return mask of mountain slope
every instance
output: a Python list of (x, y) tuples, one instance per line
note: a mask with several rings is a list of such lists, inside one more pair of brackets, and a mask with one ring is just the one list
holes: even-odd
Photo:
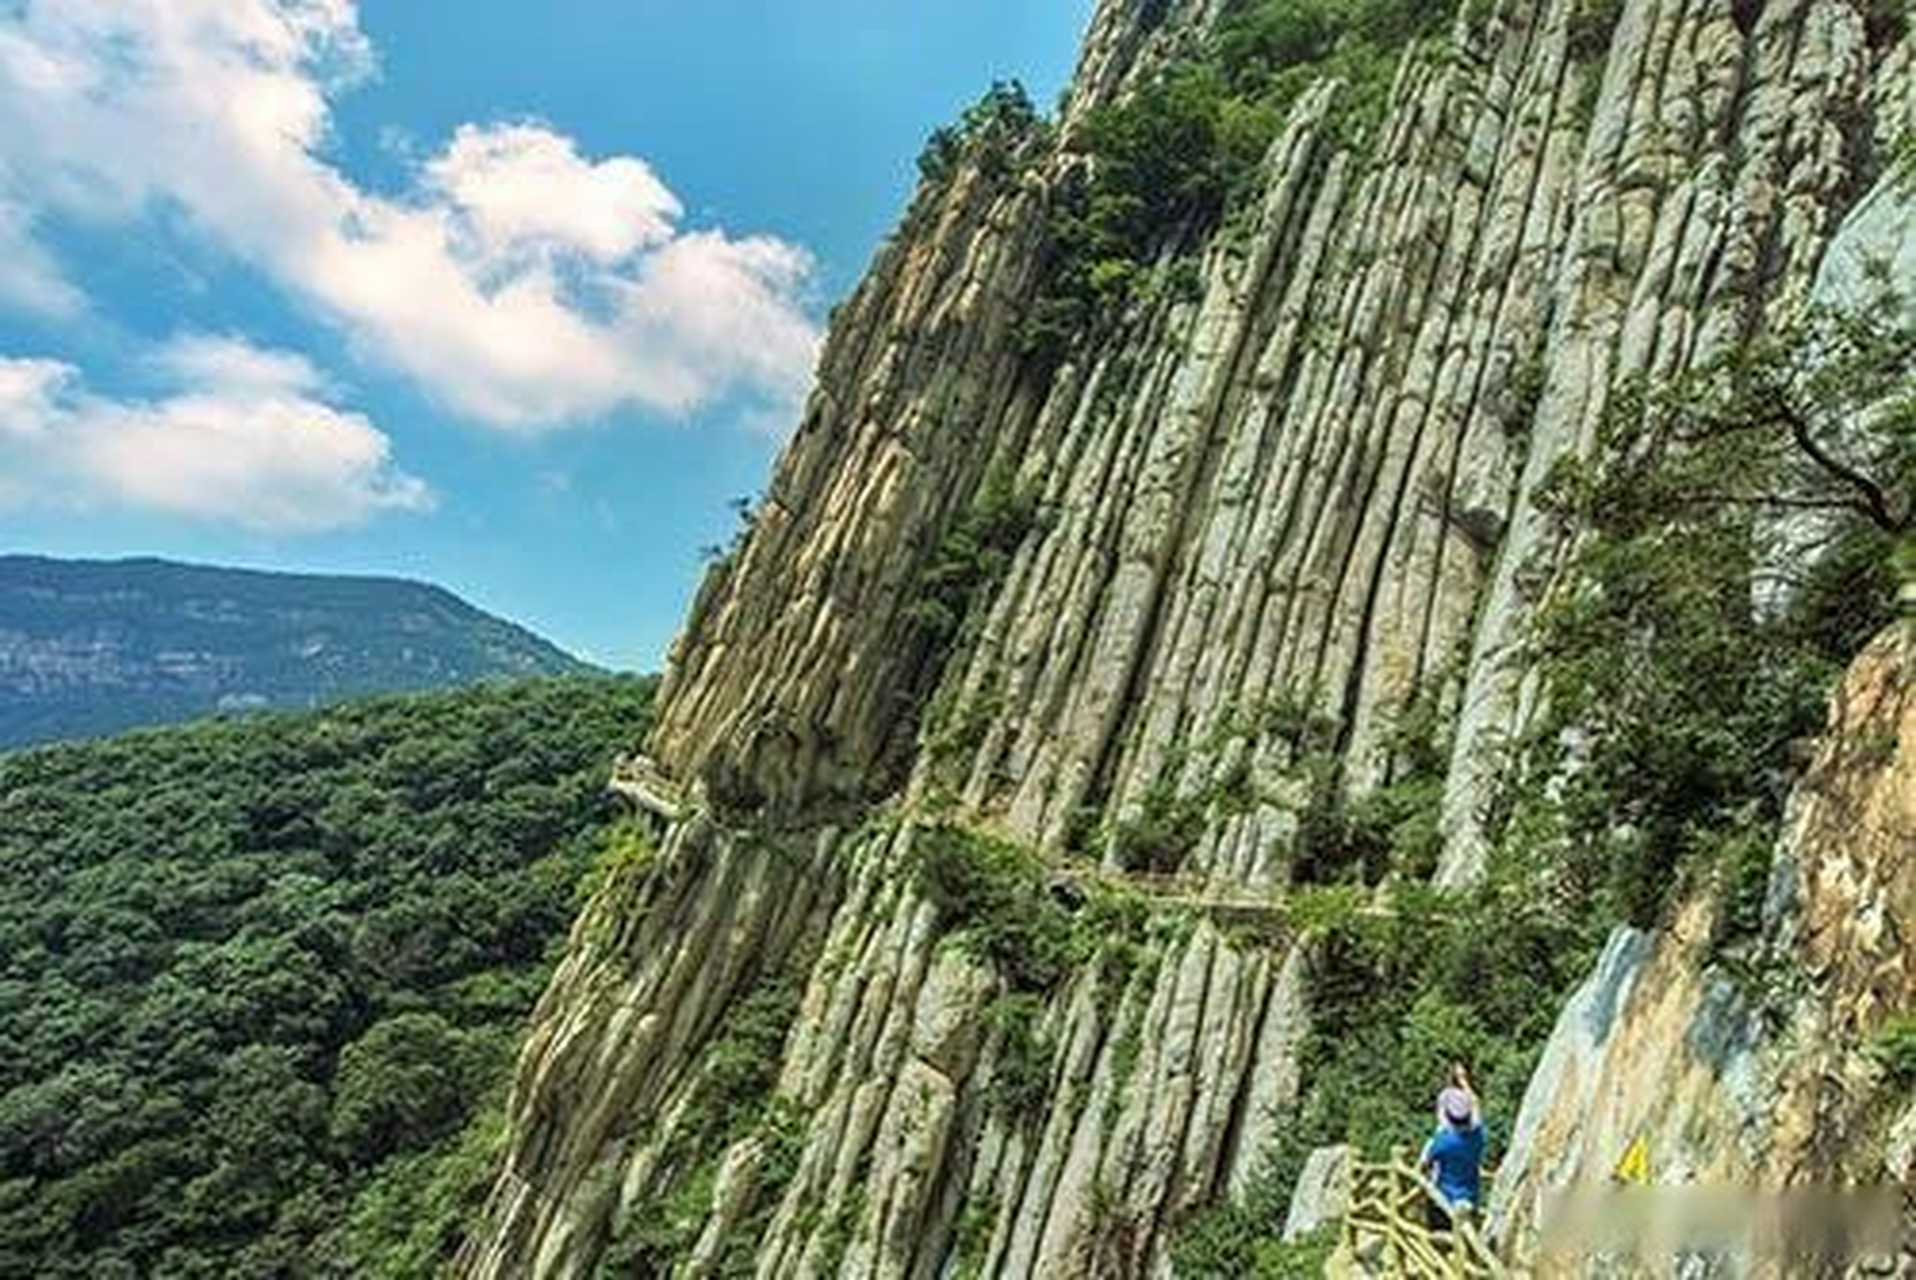
[(437, 586), (395, 579), (274, 573), (140, 559), (103, 562), (0, 556), (0, 748), (264, 707), (309, 707), (360, 694), (419, 690), (499, 677), (582, 672), (590, 668), (524, 629), (477, 609)]

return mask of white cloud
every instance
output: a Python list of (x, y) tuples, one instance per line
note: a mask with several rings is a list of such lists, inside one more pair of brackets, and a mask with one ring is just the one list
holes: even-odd
[(819, 335), (801, 305), (811, 266), (803, 251), (779, 240), (681, 228), (681, 202), (640, 159), (588, 159), (571, 139), (541, 122), (465, 125), (415, 172), (412, 189), (395, 196), (365, 191), (326, 158), (331, 95), (368, 73), (373, 58), (348, 0), (31, 0), (0, 22), (0, 136), (6, 136), (12, 196), (39, 218), (52, 214), (117, 223), (167, 208), (344, 328), (363, 357), (402, 371), (458, 411), (499, 426), (543, 426), (631, 405), (682, 413), (732, 392), (783, 403), (795, 402), (810, 374)]
[(319, 380), (300, 357), (252, 348), (231, 339), (192, 339), (170, 347), (164, 361), (183, 389), (153, 400), (117, 399), (89, 392), (75, 367), (55, 360), (0, 357), (0, 471), (8, 476), (4, 500), (79, 507), (116, 505), (282, 533), (303, 533), (356, 524), (386, 510), (426, 510), (433, 502), (427, 487), (392, 464), (390, 441), (362, 415), (333, 407), (311, 394)]
[(424, 167), (428, 188), (451, 208), (468, 249), (488, 264), (511, 265), (532, 258), (573, 252), (598, 263), (617, 263), (641, 248), (671, 241), (683, 207), (643, 161), (623, 156), (593, 164), (582, 159), (572, 141), (543, 126), (516, 123), (483, 129), (469, 124), (459, 127), (447, 148)]
[(291, 352), (259, 348), (239, 337), (190, 333), (173, 339), (155, 354), (155, 364), (186, 389), (211, 385), (232, 391), (245, 390), (260, 393), (308, 394), (323, 391), (326, 381), (304, 356)]
[(84, 308), (84, 298), (63, 276), (57, 263), (33, 237), (30, 217), (24, 208), (9, 200), (0, 190), (0, 301), (28, 312), (64, 317), (76, 314)]
[(0, 438), (31, 441), (44, 435), (55, 413), (54, 398), (74, 370), (62, 362), (43, 359), (0, 359)]

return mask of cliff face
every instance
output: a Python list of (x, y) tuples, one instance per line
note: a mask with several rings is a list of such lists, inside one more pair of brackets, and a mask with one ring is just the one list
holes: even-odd
[(1874, 644), (1852, 668), (1833, 706), (1830, 731), (1796, 794), (1771, 876), (1763, 936), (1751, 962), (1738, 974), (1706, 962), (1710, 907), (1697, 902), (1658, 938), (1619, 929), (1589, 981), (1568, 1004), (1533, 1079), (1490, 1208), (1488, 1227), (1521, 1256), (1537, 1251), (1558, 1189), (1606, 1184), (1633, 1142), (1642, 1141), (1641, 1179), (1654, 1184), (1765, 1188), (1879, 1183), (1907, 1187), (1916, 1176), (1916, 1098), (1882, 1086), (1886, 1067), (1871, 1050), (1888, 1020), (1916, 1004), (1916, 640), (1904, 626)]
[[(1806, 297), (1823, 251), (1868, 178), (1869, 154), (1910, 118), (1910, 47), (1871, 48), (1860, 8), (1824, 0), (1755, 4), (1628, 0), (1611, 27), (1575, 0), (1467, 5), (1448, 39), (1403, 57), (1380, 131), (1356, 150), (1339, 141), (1337, 85), (1323, 82), (1296, 100), (1243, 215), (1166, 253), (1130, 305), (1056, 367), (1030, 356), (1018, 322), (1041, 285), (1056, 208), (1083, 168), (1071, 142), (1086, 116), (1203, 36), (1216, 2), (1101, 4), (1059, 131), (1019, 134), (1012, 164), (973, 156), (925, 189), (833, 326), (814, 395), (748, 539), (705, 583), (674, 656), (649, 753), (706, 802), (666, 834), (655, 867), (609, 885), (580, 923), (521, 1059), (505, 1165), (461, 1268), (472, 1276), (621, 1274), (669, 1255), (686, 1274), (1141, 1274), (1162, 1271), (1173, 1226), (1251, 1178), (1291, 1097), (1307, 1018), (1301, 955), (1252, 908), (1277, 889), (1321, 759), (1355, 792), (1400, 772), (1392, 731), (1420, 695), (1456, 714), (1439, 882), (1470, 883), (1485, 854), (1474, 816), (1492, 779), (1485, 746), (1526, 714), (1521, 577), (1548, 539), (1527, 498), (1557, 455), (1586, 447), (1606, 401), (1630, 375), (1675, 372), (1725, 350)], [(1088, 869), (1054, 871), (1045, 910), (1074, 916), (1077, 941), (1037, 979), (1016, 971), (1033, 946), (952, 946), (923, 874), (950, 823), (1058, 856), (1089, 826), (1134, 833), (1169, 807), (1192, 821), (1150, 862), (1171, 873), (1109, 927), (1086, 919)], [(975, 576), (962, 628), (932, 626), (923, 604), (953, 546), (1011, 524), (1001, 572)], [(712, 1140), (708, 1121), (752, 1034), (769, 1041), (774, 1107)], [(1036, 519), (992, 525), (978, 514), (1008, 493), (1030, 500)], [(1307, 762), (1298, 717), (1333, 726)], [(1101, 851), (1110, 875), (1129, 857), (1122, 833)]]

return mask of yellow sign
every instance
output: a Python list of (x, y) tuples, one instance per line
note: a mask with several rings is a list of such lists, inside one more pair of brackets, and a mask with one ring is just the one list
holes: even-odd
[(1651, 1168), (1649, 1148), (1646, 1138), (1640, 1132), (1630, 1142), (1618, 1163), (1613, 1176), (1617, 1181), (1634, 1185), (1647, 1185), (1651, 1180)]

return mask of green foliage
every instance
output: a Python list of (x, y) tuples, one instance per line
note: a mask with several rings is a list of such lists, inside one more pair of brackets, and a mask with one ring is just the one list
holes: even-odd
[[(1536, 643), (1550, 714), (1518, 751), (1529, 753), (1528, 789), (1504, 810), (1504, 821), (1552, 831), (1562, 890), (1573, 900), (1599, 894), (1610, 912), (1647, 925), (1660, 914), (1685, 862), (1719, 845), (1723, 831), (1774, 832), (1801, 756), (1792, 744), (1820, 729), (1827, 692), (1858, 646), (1895, 617), (1896, 581), (1890, 549), (1907, 540), (1916, 478), (1916, 392), (1906, 378), (1916, 339), (1891, 306), (1856, 315), (1824, 315), (1649, 395), (1638, 388), (1616, 398), (1594, 464), (1560, 464), (1543, 493), (1545, 509), (1585, 534), (1567, 576), (1543, 603)], [(1769, 546), (1764, 519), (1805, 515), (1822, 522), (1823, 554)]]
[(1300, 817), (1292, 858), (1292, 876), (1299, 884), (1376, 883), (1388, 877), (1419, 884), (1435, 872), (1444, 845), (1440, 821), (1450, 742), (1450, 722), (1440, 697), (1446, 681), (1441, 673), (1429, 675), (1386, 739), (1398, 773), (1391, 781), (1353, 798), (1344, 795), (1337, 772), (1323, 755), (1305, 758), (1312, 781), (1311, 800)]
[(983, 744), (992, 724), (1005, 708), (1002, 684), (993, 681), (960, 702), (961, 690), (948, 680), (934, 696), (925, 716), (925, 749), (931, 763), (942, 773), (965, 766)]
[(720, 1243), (718, 1274), (725, 1277), (747, 1277), (754, 1274), (757, 1247), (762, 1243), (781, 1199), (796, 1173), (804, 1148), (805, 1120), (798, 1108), (786, 1098), (773, 1096), (753, 1131), (761, 1147), (751, 1203)]
[(1269, 699), (1259, 708), (1252, 726), (1286, 742), (1294, 754), (1305, 755), (1326, 752), (1333, 747), (1340, 727), (1336, 719), (1318, 712), (1308, 697), (1287, 690)]
[(1893, 1084), (1903, 1090), (1916, 1089), (1916, 1014), (1902, 1013), (1893, 1016), (1886, 1021), (1872, 1041), (1871, 1051)]
[(504, 1146), (506, 1127), (503, 1098), (497, 1089), (461, 1132), (433, 1148), (399, 1155), (385, 1162), (356, 1192), (345, 1220), (331, 1230), (314, 1252), (333, 1260), (338, 1273), (381, 1280), (412, 1280), (440, 1274), (468, 1228), (480, 1211)]
[(1345, 883), (1373, 884), (1381, 880), (1390, 863), (1391, 839), (1387, 805), (1377, 798), (1352, 802), (1345, 795), (1335, 771), (1321, 760), (1310, 762), (1315, 766), (1309, 802), (1300, 814), (1291, 854), (1292, 877), (1299, 885)]
[(1445, 682), (1437, 675), (1430, 677), (1394, 727), (1387, 742), (1399, 772), (1393, 780), (1355, 798), (1345, 794), (1342, 778), (1333, 758), (1321, 750), (1304, 758), (1303, 768), (1310, 787), (1308, 804), (1300, 814), (1291, 857), (1292, 879), (1299, 885), (1376, 884), (1388, 875), (1418, 883), (1430, 878), (1441, 855), (1443, 839), (1439, 823), (1449, 744), (1449, 722), (1438, 696)]
[(917, 161), (922, 180), (935, 186), (948, 182), (962, 160), (970, 156), (988, 176), (1001, 176), (1009, 171), (1021, 147), (1037, 131), (1042, 122), (1020, 81), (996, 81), (976, 103), (966, 109), (957, 124), (934, 129)]
[(1209, 62), (1185, 63), (1120, 102), (1097, 108), (1086, 122), (1080, 141), (1093, 160), (1088, 180), (1057, 195), (1052, 211), (1041, 292), (1018, 333), (1024, 353), (1043, 364), (1060, 359), (1097, 316), (1127, 299), (1151, 257), (1181, 229), (1190, 230), (1216, 221), (1236, 180), (1252, 169), (1276, 128), (1276, 120), (1242, 100), (1230, 98), (1216, 67)]
[(334, 1074), (330, 1133), (346, 1159), (361, 1165), (376, 1165), (395, 1152), (424, 1149), (450, 1133), (464, 1117), (472, 1095), (501, 1071), (499, 1056), (483, 1036), (465, 1031), (433, 1012), (402, 1012), (376, 1023), (339, 1053)]
[(1717, 909), (1713, 927), (1712, 950), (1718, 953), (1760, 936), (1775, 847), (1775, 832), (1766, 825), (1732, 827), (1713, 836), (1707, 848), (1694, 851), (1714, 862), (1718, 877)]
[(953, 824), (917, 827), (914, 836), (917, 888), (937, 911), (939, 928), (967, 951), (993, 964), (1011, 993), (1042, 995), (1053, 989), (1074, 966), (1097, 964), (1102, 975), (1119, 988), (1150, 961), (1152, 936), (1166, 927), (1167, 916), (1155, 915), (1145, 897), (1095, 884), (1071, 885), (1053, 893), (1044, 862), (1036, 852)]
[(647, 833), (635, 820), (623, 819), (611, 826), (601, 838), (600, 847), (587, 874), (580, 879), (575, 897), (581, 907), (595, 896), (624, 889), (636, 889), (654, 862), (656, 852)]
[(995, 1196), (979, 1195), (967, 1200), (954, 1228), (947, 1274), (951, 1280), (977, 1280), (981, 1276), (984, 1258), (989, 1248), (994, 1224), (1000, 1207)]
[(941, 928), (955, 935), (964, 946), (996, 965), (1013, 991), (1042, 992), (1062, 979), (1075, 953), (1071, 915), (1047, 892), (1043, 865), (1038, 856), (1012, 843), (993, 839), (954, 825), (919, 828), (913, 845), (918, 855), (917, 880), (919, 891), (936, 907)]
[(1891, 618), (1901, 581), (1911, 574), (1898, 568), (1899, 543), (1905, 551), (1916, 544), (1906, 533), (1899, 537), (1865, 520), (1843, 520), (1820, 552), (1821, 560), (1794, 584), (1795, 596), (1792, 609), (1772, 622), (1788, 643), (1809, 652), (1836, 658), (1858, 653)]
[(1051, 212), (1044, 282), (1019, 334), (1024, 353), (1043, 366), (1059, 360), (1100, 320), (1128, 301), (1158, 255), (1217, 223), (1229, 207), (1254, 197), (1259, 166), (1297, 97), (1314, 81), (1330, 75), (1342, 81), (1329, 121), (1334, 134), (1353, 142), (1381, 124), (1396, 63), (1412, 40), (1441, 28), (1454, 6), (1403, 0), (1255, 0), (1227, 8), (1210, 44), (1121, 100), (1095, 109), (1075, 142), (1090, 159), (1088, 180), (1059, 194)]
[(818, 1237), (819, 1262), (818, 1273), (822, 1275), (837, 1275), (852, 1242), (860, 1218), (865, 1210), (866, 1188), (862, 1182), (857, 1184), (825, 1225)]
[(1502, 431), (1514, 446), (1520, 446), (1520, 453), (1527, 451), (1534, 420), (1546, 389), (1548, 370), (1542, 352), (1538, 351), (1517, 365), (1511, 372), (1505, 399), (1505, 410), (1501, 418)]
[(1380, 789), (1363, 798), (1357, 807), (1357, 823), (1382, 833), (1384, 843), (1390, 851), (1390, 872), (1399, 878), (1415, 882), (1427, 881), (1436, 871), (1444, 843), (1440, 823), (1444, 787), (1441, 775), (1424, 775), (1407, 778)]
[(957, 638), (974, 602), (1004, 575), (1016, 550), (1038, 522), (1038, 503), (1032, 494), (1019, 491), (1010, 472), (996, 468), (987, 475), (969, 507), (941, 541), (921, 575), (907, 613), (937, 643), (948, 644)]
[(1148, 32), (1160, 26), (1168, 16), (1172, 7), (1172, 0), (1137, 0), (1137, 13), (1136, 22), (1139, 30)]
[(997, 1037), (998, 1057), (987, 1091), (988, 1102), (1005, 1117), (1019, 1123), (1031, 1123), (1043, 1117), (1049, 1099), (1053, 1046), (1039, 1029), (1044, 1007), (1042, 1001), (1031, 993), (1015, 992), (1000, 996), (988, 1009), (988, 1018)]
[(0, 757), (0, 1186), (0, 1274), (70, 1277), (127, 1274), (313, 1274), (320, 1260), (340, 1259), (341, 1274), (425, 1274), (413, 1251), (444, 1246), (481, 1158), (460, 1134), (498, 1078), (575, 908), (574, 890), (611, 815), (601, 787), (612, 754), (643, 732), (650, 684), (613, 678), (568, 678), (343, 705), (331, 710), (151, 732)]
[(1141, 797), (1136, 815), (1116, 828), (1113, 839), (1120, 864), (1129, 871), (1168, 873), (1176, 871), (1201, 838), (1205, 829), (1209, 795), (1178, 793), (1172, 770), (1160, 775)]
[(1172, 1262), (1177, 1276), (1191, 1280), (1298, 1280), (1322, 1275), (1337, 1241), (1333, 1231), (1320, 1231), (1286, 1244), (1279, 1235), (1287, 1205), (1254, 1194), (1245, 1201), (1226, 1201), (1205, 1208), (1180, 1230), (1172, 1246)]
[(1381, 125), (1398, 62), (1415, 43), (1440, 33), (1455, 13), (1455, 3), (1429, 3), (1422, 0), (1262, 0), (1238, 5), (1219, 24), (1215, 56), (1232, 91), (1279, 119), (1306, 88), (1319, 79), (1333, 77), (1342, 82), (1328, 121), (1334, 135), (1349, 143), (1371, 134)]

